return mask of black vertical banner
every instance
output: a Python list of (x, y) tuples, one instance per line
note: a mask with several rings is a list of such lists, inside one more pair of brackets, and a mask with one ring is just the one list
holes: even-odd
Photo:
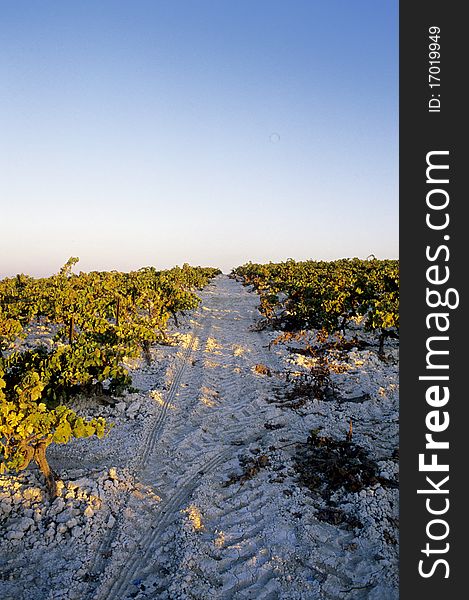
[(469, 536), (467, 522), (469, 506), (466, 482), (469, 478), (466, 462), (469, 458), (469, 361), (467, 319), (467, 266), (469, 258), (469, 234), (465, 208), (469, 200), (464, 184), (468, 170), (466, 163), (467, 104), (463, 90), (467, 67), (467, 25), (463, 16), (464, 2), (438, 2), (431, 0), (423, 2), (401, 2), (400, 7), (400, 247), (401, 269), (401, 396), (400, 415), (401, 509), (401, 581), (400, 596), (402, 600), (418, 598), (448, 600), (467, 596), (466, 586)]

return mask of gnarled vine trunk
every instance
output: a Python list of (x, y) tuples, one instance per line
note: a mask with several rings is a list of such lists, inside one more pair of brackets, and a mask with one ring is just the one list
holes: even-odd
[(46, 456), (46, 451), (49, 444), (46, 442), (41, 442), (34, 448), (34, 460), (38, 466), (41, 472), (44, 476), (46, 483), (47, 490), (51, 498), (56, 498), (58, 494), (57, 485), (55, 475), (53, 471), (48, 463)]

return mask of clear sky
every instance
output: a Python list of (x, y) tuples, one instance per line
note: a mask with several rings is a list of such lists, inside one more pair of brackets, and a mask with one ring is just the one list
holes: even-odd
[(382, 258), (398, 257), (398, 0), (13, 0), (0, 0), (0, 277), (23, 272), (38, 276), (53, 273), (72, 255), (80, 257), (79, 269), (129, 269), (150, 265), (162, 268), (185, 262), (221, 266), (225, 271), (248, 260), (323, 259), (373, 255)]

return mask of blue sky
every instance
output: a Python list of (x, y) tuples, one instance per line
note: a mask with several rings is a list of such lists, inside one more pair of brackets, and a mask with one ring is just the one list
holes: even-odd
[(370, 255), (397, 258), (398, 250), (398, 2), (393, 0), (282, 0), (98, 0), (62, 1), (2, 0), (0, 24), (0, 171), (1, 224), (0, 235), (0, 277), (21, 272), (39, 275), (54, 273), (70, 256), (80, 256), (80, 269), (130, 269), (152, 264), (161, 268), (183, 263), (217, 265), (226, 270), (248, 260), (323, 259)]

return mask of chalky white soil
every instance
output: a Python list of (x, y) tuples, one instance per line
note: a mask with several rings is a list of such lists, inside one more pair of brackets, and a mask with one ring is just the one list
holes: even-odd
[[(253, 330), (258, 319), (258, 296), (227, 276), (219, 276), (201, 293), (202, 305), (180, 326), (176, 345), (153, 348), (153, 362), (131, 365), (135, 392), (116, 399), (114, 407), (94, 398), (76, 400), (75, 407), (85, 415), (102, 415), (115, 424), (106, 440), (77, 440), (67, 446), (50, 448), (50, 463), (64, 481), (60, 496), (51, 504), (44, 498), (42, 479), (34, 470), (0, 478), (0, 599), (5, 600), (204, 599), (397, 599), (397, 545), (398, 491), (376, 484), (353, 494), (339, 488), (332, 497), (335, 506), (363, 526), (332, 525), (318, 518), (326, 500), (301, 485), (293, 463), (299, 442), (305, 442), (311, 430), (321, 428), (321, 434), (343, 441), (352, 418), (354, 442), (366, 448), (381, 470), (381, 477), (396, 479), (398, 462), (392, 455), (398, 444), (398, 347), (387, 347), (388, 360), (378, 360), (377, 348), (355, 349), (337, 358), (333, 382), (342, 401), (312, 399), (295, 410), (282, 406), (282, 390), (286, 389), (284, 370), (307, 370), (313, 360), (287, 351), (284, 345), (268, 347), (276, 332)], [(261, 465), (251, 478), (243, 477), (243, 461), (256, 461)], [(271, 372), (258, 373), (254, 366), (264, 364)]]

